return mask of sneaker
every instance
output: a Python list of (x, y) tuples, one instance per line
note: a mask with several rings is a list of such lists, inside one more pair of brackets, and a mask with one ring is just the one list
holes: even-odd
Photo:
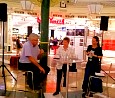
[(58, 95), (60, 93), (56, 91), (56, 92), (53, 93), (53, 96)]

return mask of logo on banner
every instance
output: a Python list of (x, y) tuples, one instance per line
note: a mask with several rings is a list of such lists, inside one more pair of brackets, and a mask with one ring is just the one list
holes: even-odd
[[(64, 24), (64, 19), (61, 19), (49, 18), (49, 22), (53, 24)], [(37, 22), (40, 23), (41, 23), (41, 20), (38, 16), (37, 18)]]

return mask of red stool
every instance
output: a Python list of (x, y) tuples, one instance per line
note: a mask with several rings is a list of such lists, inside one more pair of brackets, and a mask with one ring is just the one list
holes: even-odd
[(56, 53), (56, 49), (58, 49), (58, 46), (52, 46), (52, 47), (54, 51), (54, 56)]
[(11, 56), (10, 61), (10, 67), (15, 69), (19, 69), (17, 68), (18, 66), (18, 62), (20, 57), (18, 56)]

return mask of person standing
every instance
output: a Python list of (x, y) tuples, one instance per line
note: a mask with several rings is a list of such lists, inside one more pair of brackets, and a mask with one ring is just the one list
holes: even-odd
[(17, 50), (16, 55), (19, 55), (19, 53), (22, 47), (22, 44), (20, 42), (19, 35), (16, 40), (16, 42)]
[[(63, 85), (65, 88), (66, 86), (66, 76), (67, 66), (67, 62), (65, 62), (62, 64), (58, 63), (57, 66), (57, 79), (56, 86), (56, 90), (53, 94), (54, 96), (58, 94), (59, 94), (60, 90), (60, 86), (62, 77), (62, 73), (64, 78)], [(69, 45), (70, 39), (67, 37), (66, 36), (63, 40), (63, 46), (60, 46), (57, 51), (56, 55), (60, 56), (59, 57), (63, 56), (67, 58), (68, 56), (69, 58), (71, 54), (71, 57), (75, 57), (75, 50), (71, 47)], [(62, 59), (61, 57), (60, 59)]]
[(53, 44), (54, 56), (56, 53), (56, 51), (58, 47), (58, 41), (57, 36), (55, 39), (54, 37)]
[[(88, 61), (86, 65), (85, 71), (84, 78), (82, 86), (83, 91), (82, 98), (87, 98), (85, 96), (87, 93), (88, 88), (89, 78), (91, 75), (94, 76), (96, 71), (97, 72), (99, 73), (101, 69), (101, 60), (103, 55), (102, 52), (102, 48), (100, 46), (99, 42), (99, 38), (96, 36), (95, 35), (92, 39), (92, 45), (89, 45), (86, 51), (86, 53), (88, 57)], [(92, 94), (89, 96), (94, 96)]]

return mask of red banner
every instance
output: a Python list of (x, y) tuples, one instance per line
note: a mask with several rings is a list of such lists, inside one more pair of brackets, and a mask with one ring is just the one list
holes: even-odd
[(103, 40), (103, 48), (102, 46), (103, 50), (115, 50), (115, 40)]
[[(64, 19), (61, 19), (49, 18), (49, 22), (53, 24), (64, 24)], [(41, 20), (38, 16), (37, 18), (37, 22), (40, 23), (41, 21)]]

